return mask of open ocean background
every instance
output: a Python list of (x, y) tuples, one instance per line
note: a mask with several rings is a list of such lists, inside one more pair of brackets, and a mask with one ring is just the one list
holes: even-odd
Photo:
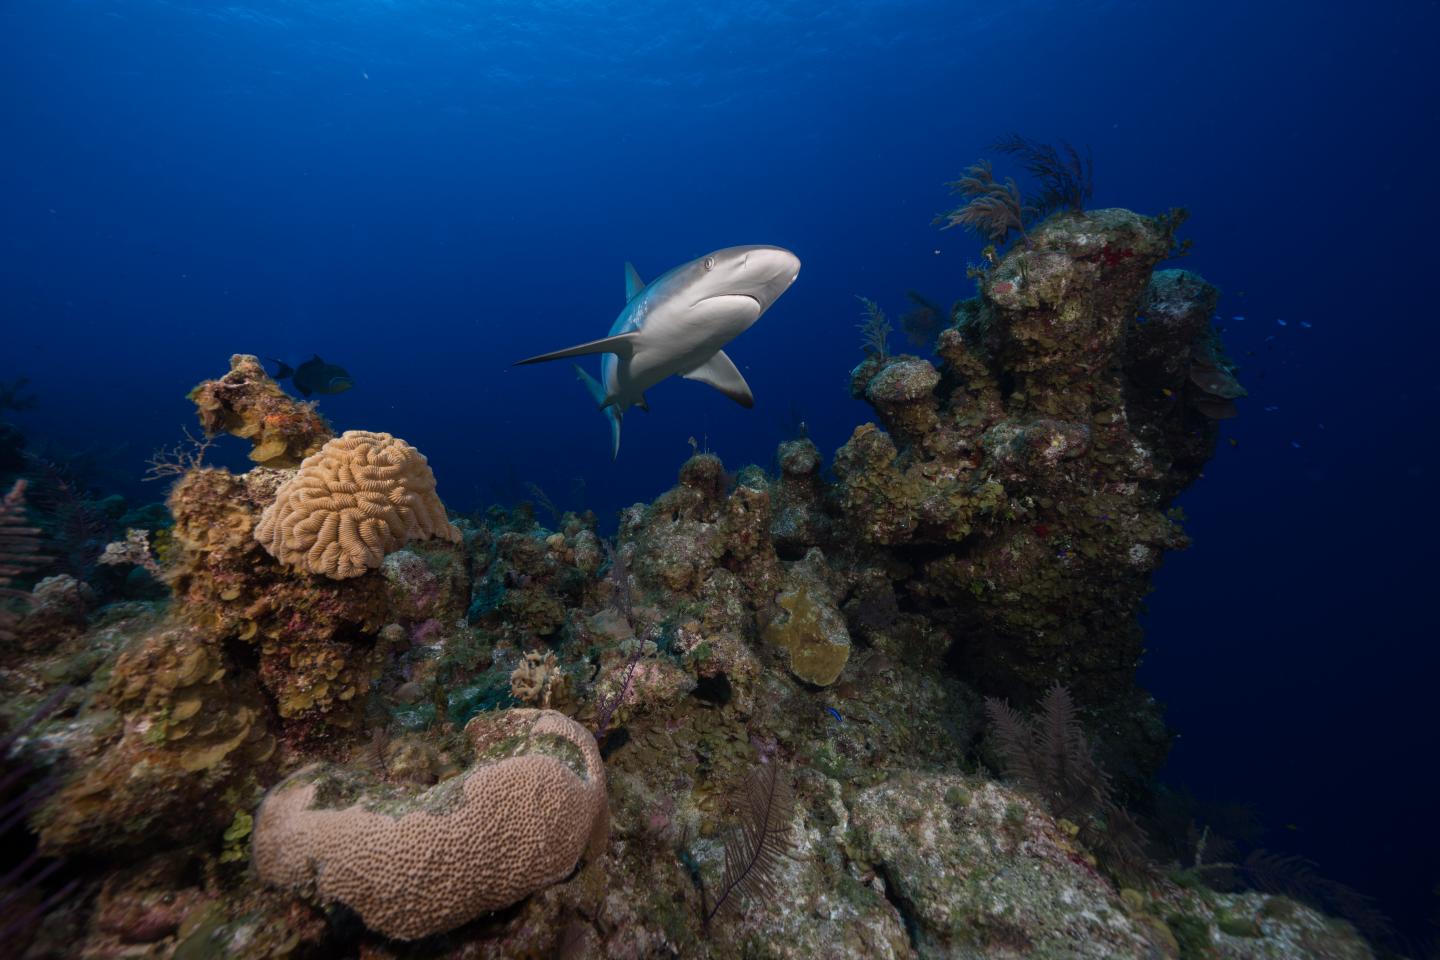
[[(1440, 7), (1432, 0), (1368, 2), (754, 2), (368, 0), (230, 3), (204, 0), (2, 0), (0, 25), (0, 381), (28, 375), (40, 406), (16, 417), (35, 449), (57, 460), (81, 454), (93, 487), (144, 502), (164, 493), (139, 481), (148, 455), (195, 421), (185, 393), (239, 351), (300, 361), (315, 353), (350, 370), (357, 387), (320, 403), (336, 427), (393, 431), (429, 456), (447, 506), (464, 511), (541, 486), (562, 508), (591, 507), (611, 529), (615, 510), (668, 488), (694, 437), (734, 467), (771, 459), (801, 420), (828, 458), (870, 410), (847, 396), (848, 370), (861, 359), (856, 294), (876, 299), (897, 320), (910, 288), (943, 305), (974, 293), (964, 269), (982, 243), (930, 221), (957, 203), (943, 184), (988, 154), (1002, 177), (1016, 165), (986, 146), (1009, 132), (1093, 149), (1097, 207), (1124, 206), (1150, 215), (1187, 205), (1193, 254), (1178, 264), (1222, 287), (1225, 341), (1250, 392), (1203, 479), (1181, 499), (1194, 547), (1167, 560), (1145, 618), (1150, 650), (1142, 675), (1180, 736), (1165, 776), (1205, 800), (1253, 803), (1266, 827), (1263, 846), (1317, 860), (1324, 875), (1369, 893), (1414, 938), (1434, 937), (1440, 906), (1437, 602), (1440, 365), (1436, 289)], [(619, 461), (611, 463), (607, 426), (566, 363), (511, 369), (512, 360), (603, 336), (622, 305), (624, 260), (647, 278), (718, 247), (778, 243), (803, 259), (801, 278), (766, 316), (727, 349), (758, 397), (749, 412), (702, 385), (672, 380), (651, 391), (652, 414), (629, 413)], [(218, 459), (241, 467), (245, 443), (227, 440)]]

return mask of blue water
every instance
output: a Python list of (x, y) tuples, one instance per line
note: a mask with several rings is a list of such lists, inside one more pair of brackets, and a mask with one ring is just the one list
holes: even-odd
[[(1142, 676), (1181, 735), (1166, 775), (1207, 799), (1254, 802), (1269, 828), (1264, 845), (1314, 858), (1326, 874), (1369, 893), (1419, 937), (1437, 912), (1435, 650), (1437, 333), (1434, 300), (1437, 3), (822, 2), (689, 4), (642, 2), (246, 2), (6, 0), (0, 13), (0, 380), (28, 374), (41, 405), (18, 418), (35, 447), (91, 454), (97, 485), (143, 500), (160, 492), (139, 482), (146, 456), (194, 420), (184, 392), (242, 351), (301, 360), (315, 352), (350, 369), (358, 386), (320, 404), (337, 427), (393, 431), (428, 454), (448, 505), (468, 510), (537, 482), (563, 507), (589, 506), (602, 516), (667, 488), (693, 437), (728, 462), (767, 464), (798, 418), (828, 456), (870, 412), (847, 396), (847, 371), (859, 358), (859, 294), (900, 315), (908, 288), (946, 304), (973, 291), (963, 272), (981, 244), (930, 219), (954, 204), (943, 186), (1006, 132), (1091, 146), (1098, 206), (1191, 210), (1189, 267), (1224, 288), (1225, 336), (1251, 392), (1203, 480), (1181, 499), (1196, 546), (1166, 561), (1146, 616), (1150, 650)], [(668, 382), (651, 391), (652, 414), (629, 414), (619, 461), (610, 461), (608, 428), (565, 363), (512, 369), (510, 361), (604, 335), (622, 304), (624, 260), (648, 277), (720, 246), (782, 244), (805, 262), (798, 283), (729, 350), (758, 398), (749, 412), (697, 383)], [(220, 460), (240, 464), (243, 442), (230, 440)]]

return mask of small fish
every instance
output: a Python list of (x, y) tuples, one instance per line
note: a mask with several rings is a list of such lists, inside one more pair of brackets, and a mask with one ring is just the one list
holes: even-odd
[(1292, 448), (1299, 449), (1303, 446), (1298, 440), (1292, 440), (1291, 443)]
[(352, 376), (342, 367), (325, 362), (317, 354), (294, 369), (281, 360), (271, 358), (280, 367), (274, 378), (278, 380), (290, 378), (297, 389), (306, 397), (316, 394), (328, 395), (341, 393), (348, 390), (354, 385)]
[(1302, 328), (1309, 329), (1313, 326), (1311, 322), (1302, 320), (1300, 321), (1300, 325)]
[(836, 722), (843, 723), (843, 718), (839, 712), (833, 706), (828, 706), (824, 709), (834, 718)]
[(1264, 412), (1276, 412), (1281, 408), (1277, 405), (1268, 405), (1264, 407)]
[(1276, 322), (1278, 326), (1284, 327), (1288, 325), (1286, 320), (1277, 318)]
[(1242, 322), (1247, 318), (1243, 315), (1234, 315), (1231, 319), (1236, 322)]
[(1166, 388), (1162, 388), (1162, 393), (1164, 397), (1169, 398), (1173, 396), (1174, 394), (1173, 390)]
[(1229, 445), (1232, 447), (1238, 447), (1239, 444), (1238, 439), (1231, 437), (1233, 438), (1228, 438)]

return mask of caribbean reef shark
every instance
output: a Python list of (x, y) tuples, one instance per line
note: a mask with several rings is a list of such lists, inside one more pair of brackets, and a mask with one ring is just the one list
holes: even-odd
[(707, 383), (748, 409), (755, 403), (750, 388), (722, 347), (751, 326), (790, 286), (798, 276), (800, 261), (792, 252), (772, 245), (746, 245), (722, 249), (669, 270), (646, 286), (631, 263), (625, 264), (625, 305), (605, 338), (517, 361), (516, 366), (590, 354), (603, 354), (599, 382), (576, 365), (577, 373), (611, 422), (612, 456), (618, 456), (623, 415), (632, 405), (648, 411), (644, 391), (672, 375)]

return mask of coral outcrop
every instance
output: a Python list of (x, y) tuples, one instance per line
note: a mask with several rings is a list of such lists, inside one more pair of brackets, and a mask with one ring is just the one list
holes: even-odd
[(114, 663), (107, 685), (81, 723), (74, 754), (88, 760), (51, 800), (40, 818), (41, 845), (51, 853), (146, 848), (164, 840), (183, 838), (207, 822), (218, 831), (232, 815), (220, 796), (266, 765), (277, 746), (268, 729), (266, 708), (254, 678), (236, 670), (227, 654), (195, 628), (165, 624), (135, 641)]
[(355, 726), (361, 699), (384, 657), (385, 646), (377, 631), (388, 621), (385, 590), (363, 578), (342, 581), (298, 576), (270, 560), (252, 534), (259, 518), (286, 479), (284, 472), (259, 467), (240, 477), (215, 469), (192, 470), (172, 489), (168, 503), (176, 521), (172, 533), (176, 548), (168, 578), (179, 602), (178, 615), (219, 640), (236, 640), (259, 648), (258, 675), (283, 719), (321, 721), (330, 726)]
[(253, 854), (257, 873), (265, 882), (295, 890), (312, 890), (321, 901), (340, 901), (355, 911), (370, 929), (401, 939), (414, 939), (452, 929), (484, 912), (504, 907), (569, 875), (586, 849), (603, 850), (607, 806), (604, 768), (592, 736), (572, 720), (552, 711), (514, 710), (472, 719), (466, 731), (476, 750), (476, 760), (464, 774), (410, 798), (360, 783), (335, 768), (306, 767), (273, 789), (261, 807), (254, 833)]
[(294, 467), (334, 435), (314, 403), (294, 400), (266, 373), (260, 360), (253, 355), (237, 354), (230, 358), (230, 371), (221, 378), (202, 382), (190, 392), (189, 399), (196, 404), (199, 421), (207, 436), (228, 433), (251, 441), (250, 459), (260, 465), (278, 468)]
[(425, 458), (414, 447), (386, 433), (349, 430), (303, 461), (297, 473), (278, 488), (274, 503), (267, 507), (255, 529), (256, 538), (279, 562), (334, 579), (353, 578), (380, 566), (386, 555), (412, 540), (439, 538), (458, 543), (461, 534), (446, 518), (445, 510), (435, 491), (435, 478)]
[[(985, 691), (1031, 701), (1055, 681), (1065, 682), (1088, 708), (1109, 712), (1109, 726), (1139, 769), (1154, 770), (1168, 744), (1154, 711), (1133, 684), (1142, 641), (1135, 614), (1164, 553), (1189, 543), (1166, 507), (1213, 450), (1213, 429), (1201, 410), (1214, 394), (1237, 395), (1216, 349), (1209, 319), (1215, 291), (1194, 275), (1153, 269), (1173, 249), (1173, 222), (1113, 209), (1053, 216), (980, 276), (980, 296), (957, 310), (961, 323), (938, 338), (939, 368), (915, 357), (868, 358), (852, 375), (852, 392), (873, 404), (883, 426), (862, 425), (834, 457), (841, 524), (858, 540), (874, 547), (864, 565), (890, 570), (903, 606), (920, 610), (956, 638), (949, 661)], [(1208, 362), (1218, 373), (1197, 378)]]

